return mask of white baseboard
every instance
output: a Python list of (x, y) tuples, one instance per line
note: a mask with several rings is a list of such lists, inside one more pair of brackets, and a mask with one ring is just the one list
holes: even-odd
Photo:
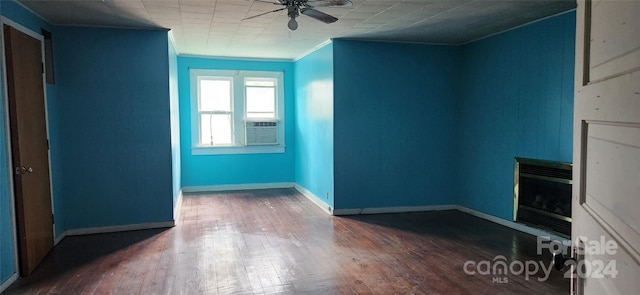
[(59, 236), (55, 238), (54, 243), (54, 247), (60, 243), (67, 235), (67, 231), (63, 231)]
[(331, 206), (324, 202), (317, 196), (305, 188), (295, 183), (294, 187), (296, 190), (304, 196), (311, 201), (321, 209), (331, 215), (332, 214), (336, 215), (335, 214), (335, 212)]
[(457, 210), (525, 233), (540, 237), (548, 237), (553, 240), (567, 240), (565, 238), (549, 232), (497, 217), (475, 210), (459, 205), (455, 205), (409, 206), (360, 208), (350, 209), (334, 209), (317, 196), (299, 184), (288, 182), (281, 183), (261, 183), (229, 185), (197, 186), (183, 187), (181, 191), (174, 210), (174, 220), (165, 222), (148, 223), (101, 227), (76, 229), (66, 230), (54, 240), (56, 245), (67, 236), (81, 235), (103, 233), (171, 227), (175, 226), (178, 220), (183, 199), (183, 193), (198, 192), (210, 192), (234, 190), (246, 190), (279, 188), (294, 188), (304, 196), (328, 214), (337, 216), (346, 215), (399, 213), (433, 211), (452, 210)]
[(1, 283), (0, 284), (0, 293), (1, 293), (5, 290), (19, 278), (19, 274), (17, 272), (13, 272), (15, 273), (8, 278), (8, 279)]
[(174, 223), (177, 223), (179, 219), (181, 209), (183, 198), (183, 190), (180, 190), (178, 197), (175, 204), (174, 205), (174, 213), (173, 217)]
[(65, 237), (70, 236), (104, 233), (117, 232), (136, 230), (150, 229), (159, 228), (165, 228), (172, 227), (176, 225), (178, 220), (183, 198), (182, 190), (180, 192), (179, 197), (176, 203), (174, 210), (174, 221), (164, 222), (148, 223), (114, 226), (100, 227), (88, 228), (74, 229), (63, 231), (59, 236), (55, 238), (54, 242), (54, 246), (58, 245)]
[(348, 215), (371, 214), (398, 213), (433, 211), (452, 210), (456, 209), (456, 205), (434, 205), (430, 206), (409, 206), (387, 207), (358, 208), (356, 209), (335, 209), (333, 215)]
[(267, 189), (280, 188), (293, 188), (295, 185), (295, 183), (289, 182), (284, 182), (280, 183), (264, 183), (242, 184), (214, 185), (206, 186), (193, 186), (183, 187), (182, 190), (185, 193), (208, 192), (226, 191), (243, 190)]
[[(347, 215), (376, 214), (395, 213), (421, 212), (428, 211), (457, 210), (489, 221), (498, 224), (508, 227), (515, 230), (539, 237), (547, 237), (551, 240), (561, 241), (568, 240), (567, 238), (559, 236), (556, 234), (515, 222), (507, 220), (459, 205), (436, 205), (432, 206), (411, 206), (389, 207), (358, 208), (354, 209), (334, 209), (332, 214), (336, 216)], [(301, 191), (304, 196), (306, 194)], [(310, 199), (315, 202), (311, 197)]]
[(138, 230), (150, 229), (163, 228), (167, 228), (175, 226), (175, 221), (167, 221), (165, 222), (144, 223), (138, 224), (132, 224), (116, 226), (95, 227), (91, 228), (70, 229), (65, 232), (65, 235), (68, 236), (85, 235), (92, 234), (107, 233)]
[(561, 241), (568, 240), (568, 239), (546, 231), (540, 229), (534, 228), (512, 221), (507, 220), (472, 209), (459, 205), (455, 205), (455, 209), (462, 212), (502, 225), (518, 231), (519, 231), (539, 237), (548, 237), (552, 240)]

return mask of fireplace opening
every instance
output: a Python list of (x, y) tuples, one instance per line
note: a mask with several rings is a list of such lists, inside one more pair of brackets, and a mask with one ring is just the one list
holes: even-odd
[(514, 186), (514, 220), (538, 228), (552, 231), (566, 237), (571, 237), (571, 206), (572, 166), (568, 163), (556, 162), (515, 157)]

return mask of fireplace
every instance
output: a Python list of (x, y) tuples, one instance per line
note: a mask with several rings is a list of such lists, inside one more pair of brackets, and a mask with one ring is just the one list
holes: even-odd
[(566, 237), (571, 237), (571, 210), (572, 166), (568, 163), (556, 162), (515, 157), (514, 186), (514, 220), (540, 229), (549, 230)]

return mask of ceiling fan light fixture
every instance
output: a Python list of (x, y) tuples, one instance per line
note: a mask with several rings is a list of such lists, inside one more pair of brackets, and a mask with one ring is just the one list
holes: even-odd
[(291, 17), (291, 18), (288, 23), (288, 28), (293, 31), (294, 31), (298, 28), (298, 24), (296, 20), (295, 21), (295, 17)]

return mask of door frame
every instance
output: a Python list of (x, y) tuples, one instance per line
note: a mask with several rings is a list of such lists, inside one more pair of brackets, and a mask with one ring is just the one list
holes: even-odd
[[(7, 152), (6, 156), (8, 181), (9, 201), (11, 223), (13, 240), (14, 268), (14, 276), (10, 277), (6, 282), (17, 279), (20, 275), (20, 259), (18, 251), (18, 238), (16, 217), (14, 176), (12, 156), (13, 154), (11, 142), (11, 133), (9, 111), (9, 103), (7, 81), (7, 75), (5, 49), (5, 43), (4, 28), (0, 30), (0, 57), (2, 61), (2, 104), (4, 108), (4, 112), (5, 148)], [(4, 16), (0, 16), (0, 27), (3, 28), (5, 24), (25, 34), (38, 40), (41, 46), (41, 61), (45, 66), (44, 53), (44, 36)], [(47, 90), (46, 80), (44, 71), (42, 75), (45, 117), (45, 122), (47, 139), (50, 141)], [(49, 184), (50, 186), (50, 200), (52, 208), (52, 215), (55, 211), (55, 207), (53, 195), (53, 190), (51, 156), (51, 151), (49, 145), (48, 154)], [(54, 242), (54, 247), (60, 240), (56, 239), (55, 222), (51, 230), (53, 234)]]

